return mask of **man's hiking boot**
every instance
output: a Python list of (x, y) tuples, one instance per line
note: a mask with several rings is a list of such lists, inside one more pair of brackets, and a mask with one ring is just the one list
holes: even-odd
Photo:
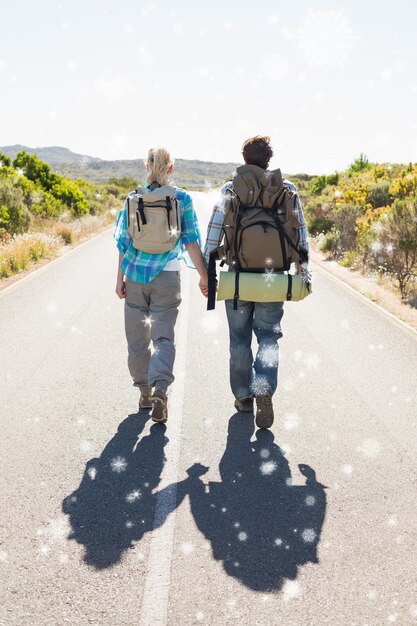
[(257, 396), (256, 399), (257, 410), (256, 411), (256, 417), (255, 421), (258, 428), (262, 429), (266, 429), (271, 427), (274, 420), (274, 416), (271, 396)]
[(254, 405), (253, 401), (253, 397), (248, 397), (240, 399), (236, 399), (234, 405), (236, 409), (240, 412), (244, 412), (253, 413)]
[(151, 398), (153, 405), (150, 415), (153, 421), (160, 423), (164, 423), (168, 420), (167, 403), (167, 396), (162, 392), (156, 389)]

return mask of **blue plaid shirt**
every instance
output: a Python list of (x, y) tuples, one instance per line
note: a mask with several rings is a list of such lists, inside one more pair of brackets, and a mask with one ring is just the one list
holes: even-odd
[(164, 268), (168, 262), (176, 258), (181, 258), (188, 263), (185, 253), (185, 246), (196, 241), (201, 245), (201, 239), (197, 216), (194, 209), (191, 197), (183, 189), (177, 188), (175, 194), (179, 204), (181, 219), (181, 235), (175, 247), (170, 251), (159, 254), (151, 254), (138, 250), (133, 246), (132, 239), (128, 232), (127, 215), (127, 200), (117, 216), (113, 235), (117, 243), (117, 248), (123, 256), (121, 267), (124, 274), (133, 281), (145, 284), (149, 284)]
[[(204, 251), (204, 258), (208, 264), (210, 253), (219, 246), (219, 241), (222, 231), (225, 214), (225, 205), (227, 197), (227, 191), (232, 188), (232, 181), (229, 181), (222, 187), (219, 199), (214, 207), (211, 219), (208, 226), (207, 235)], [(300, 247), (304, 247), (309, 254), (309, 240), (305, 218), (303, 212), (301, 203), (295, 185), (290, 181), (284, 178), (283, 182), (284, 186), (295, 193), (295, 205), (299, 221), (301, 225), (299, 229), (299, 243)]]

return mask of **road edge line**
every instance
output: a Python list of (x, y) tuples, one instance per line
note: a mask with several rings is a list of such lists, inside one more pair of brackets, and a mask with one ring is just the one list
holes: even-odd
[(373, 301), (368, 297), (360, 292), (325, 268), (318, 264), (312, 261), (311, 264), (315, 269), (324, 273), (347, 290), (351, 292), (364, 301), (369, 306), (376, 309), (399, 325), (417, 336), (417, 330), (383, 307)]
[(0, 299), (5, 294), (13, 290), (33, 277), (45, 271), (65, 258), (69, 255), (78, 250), (93, 240), (103, 235), (112, 229), (114, 226), (110, 226), (99, 233), (94, 234), (86, 240), (81, 242), (70, 249), (65, 251), (58, 257), (50, 260), (40, 267), (29, 270), (27, 274), (21, 278), (16, 280), (13, 284), (6, 287), (0, 291)]

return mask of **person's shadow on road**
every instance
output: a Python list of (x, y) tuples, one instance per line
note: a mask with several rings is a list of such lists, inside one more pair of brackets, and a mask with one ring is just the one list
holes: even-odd
[[(69, 517), (72, 532), (69, 537), (85, 547), (84, 561), (99, 570), (109, 567), (119, 562), (124, 551), (130, 548), (148, 532), (155, 528), (155, 514), (157, 495), (153, 492), (158, 486), (165, 461), (164, 447), (169, 441), (165, 435), (166, 427), (157, 423), (151, 427), (149, 434), (139, 440), (139, 436), (149, 418), (148, 411), (128, 416), (120, 425), (116, 434), (103, 451), (100, 457), (88, 461), (82, 480), (77, 490), (63, 501), (63, 510)], [(166, 510), (163, 515), (159, 515), (156, 524), (161, 525), (172, 510)]]
[(219, 466), (222, 482), (210, 482), (207, 487), (199, 476), (208, 469), (198, 465), (190, 469), (187, 490), (189, 494), (192, 513), (199, 529), (211, 543), (214, 559), (223, 561), (225, 571), (252, 589), (260, 591), (272, 591), (281, 589), (284, 579), (296, 579), (298, 567), (308, 562), (318, 563), (317, 548), (325, 515), (326, 501), (324, 486), (316, 481), (315, 472), (307, 465), (299, 465), (300, 472), (307, 478), (305, 485), (292, 487), (289, 464), (279, 446), (274, 443), (274, 437), (271, 431), (257, 430), (255, 442), (250, 441), (254, 431), (253, 417), (238, 412), (230, 418), (227, 446)]

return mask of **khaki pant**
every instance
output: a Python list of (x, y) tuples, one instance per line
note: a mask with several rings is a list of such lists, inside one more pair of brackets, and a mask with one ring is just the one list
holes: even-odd
[[(180, 272), (172, 271), (163, 271), (148, 284), (138, 283), (126, 278), (125, 321), (125, 328), (128, 347), (128, 366), (135, 386), (154, 386), (158, 381), (163, 388), (172, 383), (174, 379), (173, 370), (175, 356), (174, 329), (178, 313), (178, 307), (181, 302), (181, 293)], [(154, 350), (152, 354), (149, 346), (152, 340)]]

